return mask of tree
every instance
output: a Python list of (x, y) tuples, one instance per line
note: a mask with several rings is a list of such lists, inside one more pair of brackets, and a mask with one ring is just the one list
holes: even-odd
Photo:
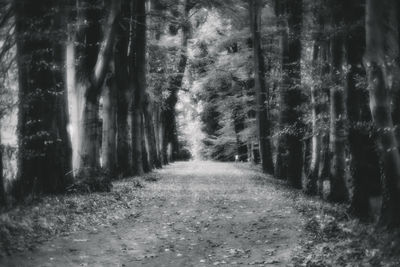
[(88, 9), (88, 14), (83, 15), (89, 26), (84, 32), (81, 40), (84, 51), (87, 51), (86, 57), (78, 63), (81, 71), (80, 76), (82, 77), (80, 82), (83, 86), (83, 108), (79, 136), (79, 154), (78, 175), (82, 177), (93, 176), (100, 168), (100, 144), (98, 143), (99, 137), (99, 100), (104, 82), (109, 71), (109, 67), (113, 52), (116, 30), (116, 23), (120, 10), (120, 1), (113, 1), (111, 7), (105, 28), (106, 29), (103, 40), (102, 45), (99, 49), (97, 54), (89, 50), (93, 49), (92, 44), (97, 44), (98, 40), (97, 32), (94, 33), (90, 31), (90, 25), (98, 23), (98, 15), (93, 10), (93, 0), (84, 0), (82, 10)]
[(275, 174), (277, 178), (286, 179), (294, 188), (301, 188), (302, 169), (303, 157), (303, 140), (304, 125), (302, 118), (301, 106), (304, 101), (304, 96), (301, 87), (301, 73), (300, 69), (301, 51), (302, 47), (300, 38), (302, 25), (302, 0), (287, 0), (283, 1), (279, 0), (275, 2), (275, 10), (278, 17), (278, 25), (280, 33), (282, 54), (282, 73), (283, 77), (280, 85), (279, 108), (279, 118), (280, 136), (278, 141), (277, 156), (275, 167)]
[(345, 5), (342, 1), (333, 1), (329, 2), (331, 10), (330, 17), (330, 23), (332, 30), (330, 40), (331, 68), (330, 79), (331, 77), (330, 100), (330, 145), (332, 156), (331, 160), (330, 179), (330, 186), (329, 199), (333, 201), (340, 202), (346, 201), (348, 195), (345, 180), (346, 157), (345, 152), (347, 138), (346, 119), (345, 100), (343, 79), (344, 51), (344, 33), (341, 27), (343, 23), (342, 11)]
[(396, 19), (396, 1), (392, 0), (383, 1), (371, 0), (367, 0), (366, 9), (366, 46), (365, 61), (368, 77), (370, 103), (370, 107), (373, 121), (377, 129), (378, 145), (383, 172), (382, 183), (382, 188), (383, 200), (380, 221), (381, 224), (388, 226), (394, 226), (399, 224), (399, 213), (398, 209), (400, 184), (400, 156), (398, 148), (398, 143), (395, 134), (392, 116), (390, 87), (391, 85), (388, 78), (391, 73), (391, 60), (396, 58), (393, 52), (397, 54), (399, 45), (398, 34), (398, 25)]
[(70, 181), (72, 167), (71, 162), (71, 145), (67, 130), (68, 119), (67, 96), (63, 73), (64, 68), (63, 55), (66, 36), (65, 11), (62, 6), (53, 1), (47, 0), (35, 1), (15, 0), (15, 6), (19, 87), (19, 114), (18, 131), (19, 141), (18, 174), (17, 197), (20, 199), (32, 194), (35, 195), (43, 193), (56, 193), (63, 192)]
[(102, 129), (102, 156), (101, 154), (102, 162), (102, 168), (111, 178), (115, 178), (117, 175), (117, 151), (116, 134), (117, 126), (116, 128), (117, 118), (117, 91), (115, 77), (114, 75), (110, 75), (106, 81), (103, 88), (102, 99)]
[(168, 85), (169, 96), (165, 101), (165, 106), (161, 114), (162, 120), (161, 118), (162, 127), (164, 131), (162, 141), (162, 159), (164, 164), (168, 163), (169, 159), (168, 154), (168, 147), (172, 146), (172, 155), (170, 155), (171, 159), (174, 160), (178, 157), (179, 144), (178, 143), (176, 118), (175, 109), (178, 99), (178, 93), (181, 87), (187, 62), (187, 52), (188, 42), (190, 35), (190, 28), (189, 13), (192, 8), (195, 5), (188, 0), (182, 0), (181, 22), (180, 27), (182, 36), (181, 39), (181, 45), (178, 64), (175, 74), (171, 75)]
[(142, 175), (144, 172), (143, 168), (144, 166), (143, 147), (142, 142), (144, 138), (142, 130), (143, 110), (146, 87), (146, 10), (145, 8), (146, 0), (137, 0), (134, 9), (134, 17), (135, 21), (133, 28), (135, 31), (135, 38), (132, 43), (131, 50), (132, 69), (135, 70), (130, 73), (130, 83), (134, 91), (132, 105), (132, 137), (133, 163), (134, 175)]
[(131, 105), (132, 93), (129, 83), (129, 72), (134, 70), (129, 68), (129, 58), (128, 54), (130, 41), (132, 36), (129, 31), (131, 18), (131, 1), (127, 0), (122, 0), (122, 14), (118, 24), (117, 25), (116, 41), (114, 55), (115, 80), (117, 89), (117, 164), (118, 168), (117, 172), (119, 176), (126, 177), (132, 174), (132, 146), (130, 134), (131, 130), (130, 124), (129, 109)]
[(350, 4), (346, 4), (346, 12), (344, 12), (344, 20), (346, 28), (345, 35), (345, 43), (346, 59), (349, 69), (346, 74), (345, 84), (347, 116), (349, 121), (348, 140), (351, 158), (350, 167), (351, 192), (350, 197), (350, 212), (354, 215), (360, 218), (365, 219), (369, 218), (370, 213), (369, 204), (369, 197), (374, 190), (379, 192), (380, 181), (380, 173), (379, 160), (375, 146), (375, 134), (373, 134), (371, 113), (368, 106), (368, 92), (365, 83), (366, 75), (365, 70), (362, 66), (362, 62), (365, 51), (365, 9), (363, 5), (364, 1), (354, 1)]
[(256, 102), (257, 126), (261, 160), (263, 171), (272, 175), (274, 169), (272, 159), (272, 155), (270, 139), (270, 130), (268, 110), (266, 104), (268, 97), (268, 93), (266, 88), (265, 75), (266, 72), (265, 67), (265, 60), (263, 54), (261, 43), (261, 11), (263, 7), (261, 0), (250, 0), (250, 26), (252, 34), (253, 46), (253, 55), (255, 80)]

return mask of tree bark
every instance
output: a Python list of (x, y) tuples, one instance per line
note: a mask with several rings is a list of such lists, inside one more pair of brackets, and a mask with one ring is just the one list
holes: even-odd
[(134, 58), (134, 71), (131, 71), (130, 76), (131, 83), (134, 89), (132, 112), (132, 125), (133, 131), (132, 136), (133, 158), (133, 163), (134, 175), (142, 175), (144, 172), (144, 168), (143, 147), (142, 143), (144, 139), (142, 128), (142, 118), (146, 88), (146, 34), (147, 30), (146, 19), (146, 10), (145, 6), (146, 2), (145, 0), (137, 0), (135, 8), (135, 23), (134, 27), (136, 35), (134, 42), (134, 49), (131, 49), (131, 53), (135, 53)]
[(149, 146), (148, 139), (146, 135), (146, 131), (145, 126), (144, 116), (142, 116), (141, 126), (142, 136), (142, 150), (143, 168), (144, 172), (147, 173), (151, 171), (154, 168), (152, 164), (151, 163), (149, 155)]
[(365, 70), (362, 67), (362, 62), (365, 51), (365, 29), (364, 25), (358, 27), (359, 22), (365, 20), (365, 9), (362, 4), (364, 2), (361, 0), (347, 4), (347, 12), (345, 12), (345, 24), (347, 28), (345, 44), (346, 48), (346, 60), (350, 68), (346, 75), (345, 84), (345, 88), (347, 96), (347, 114), (349, 121), (349, 147), (351, 155), (350, 170), (350, 178), (351, 184), (350, 189), (350, 203), (349, 212), (360, 219), (368, 219), (370, 214), (369, 207), (369, 198), (372, 192), (371, 188), (379, 188), (380, 182), (380, 174), (379, 159), (375, 147), (375, 135), (371, 134), (372, 129), (369, 127), (372, 122), (371, 113), (368, 106), (368, 92), (365, 88), (361, 88), (357, 84), (358, 80), (366, 76)]
[(16, 198), (21, 199), (29, 195), (36, 195), (44, 193), (59, 193), (64, 191), (71, 178), (71, 145), (67, 130), (68, 116), (67, 92), (63, 74), (64, 66), (64, 56), (66, 37), (65, 9), (55, 2), (48, 0), (33, 1), (25, 0), (15, 0), (17, 52), (17, 61), (19, 81), (19, 104), (18, 127), (19, 146), (18, 165), (18, 176)]
[(98, 54), (96, 64), (92, 70), (91, 75), (86, 88), (84, 98), (84, 106), (81, 123), (80, 131), (80, 163), (78, 169), (78, 176), (83, 177), (96, 175), (100, 168), (100, 147), (98, 142), (99, 138), (99, 101), (101, 90), (105, 80), (113, 53), (118, 17), (120, 10), (120, 1), (113, 1), (107, 22), (103, 43)]
[(279, 0), (275, 2), (276, 14), (280, 17), (278, 26), (281, 32), (282, 66), (283, 79), (280, 88), (280, 103), (279, 124), (281, 133), (278, 140), (277, 157), (277, 161), (275, 171), (276, 177), (280, 179), (287, 179), (290, 185), (296, 188), (302, 188), (303, 141), (304, 124), (302, 121), (302, 113), (300, 108), (304, 101), (304, 96), (301, 89), (301, 71), (300, 67), (301, 53), (301, 44), (302, 10), (302, 0)]
[(330, 175), (331, 163), (331, 156), (329, 144), (330, 144), (330, 138), (329, 129), (330, 119), (329, 106), (330, 104), (329, 89), (325, 81), (327, 76), (329, 76), (330, 72), (328, 41), (323, 41), (325, 42), (321, 42), (321, 46), (320, 50), (321, 56), (320, 55), (321, 61), (321, 102), (320, 110), (321, 116), (321, 137), (320, 144), (321, 142), (320, 158), (321, 156), (320, 162), (317, 186), (318, 184), (318, 194), (320, 197), (324, 197), (323, 185), (324, 181), (329, 179)]
[(269, 108), (266, 104), (268, 100), (268, 89), (266, 88), (265, 75), (265, 63), (261, 41), (261, 13), (263, 6), (260, 0), (250, 0), (250, 6), (251, 28), (253, 44), (253, 57), (255, 80), (256, 101), (257, 109), (256, 107), (257, 126), (262, 168), (265, 173), (272, 174), (274, 173), (274, 168), (272, 158), (272, 153), (270, 137)]
[[(320, 130), (320, 125), (318, 125), (318, 116), (320, 115), (317, 100), (318, 97), (316, 85), (312, 83), (311, 88), (310, 97), (311, 95), (311, 114), (312, 126), (311, 149), (311, 157), (309, 165), (309, 170), (306, 174), (305, 184), (304, 188), (304, 192), (308, 195), (316, 195), (318, 192), (318, 184), (317, 186), (320, 163), (321, 152), (320, 154), (321, 145)], [(318, 67), (318, 57), (320, 53), (319, 48), (319, 43), (316, 39), (313, 45), (312, 71), (313, 77), (317, 76), (319, 72)]]
[(129, 83), (129, 76), (128, 49), (130, 40), (129, 23), (131, 17), (130, 0), (124, 0), (122, 6), (122, 17), (118, 24), (117, 33), (117, 41), (116, 43), (114, 60), (115, 64), (115, 74), (117, 86), (117, 156), (118, 176), (125, 177), (132, 175), (132, 156), (131, 131), (129, 113), (129, 107), (131, 106), (132, 92)]
[(113, 179), (115, 179), (117, 174), (117, 152), (116, 154), (117, 147), (116, 138), (117, 120), (116, 116), (117, 114), (116, 110), (117, 106), (117, 97), (116, 84), (115, 77), (110, 77), (106, 83), (103, 89), (103, 107), (102, 111), (103, 115), (103, 119), (102, 150), (102, 169)]
[(158, 156), (155, 130), (152, 113), (153, 106), (150, 102), (150, 96), (146, 93), (145, 100), (144, 114), (145, 128), (145, 132), (147, 137), (148, 143), (148, 150), (151, 168), (161, 168), (161, 161)]
[[(366, 48), (365, 61), (368, 77), (370, 100), (370, 105), (373, 121), (377, 129), (378, 143), (383, 171), (382, 183), (383, 199), (380, 219), (380, 223), (387, 226), (398, 226), (400, 220), (398, 202), (399, 204), (400, 178), (400, 156), (392, 118), (390, 87), (390, 81), (389, 81), (391, 58), (386, 57), (391, 49), (399, 49), (391, 46), (399, 46), (397, 37), (398, 34), (397, 23), (394, 23), (396, 18), (396, 0), (381, 1), (375, 0), (367, 0), (366, 9)], [(391, 25), (390, 29), (386, 25)]]
[(332, 63), (331, 75), (332, 85), (330, 89), (330, 147), (332, 155), (330, 174), (330, 185), (329, 200), (336, 202), (343, 202), (347, 200), (348, 196), (345, 180), (346, 156), (345, 152), (347, 137), (347, 133), (345, 121), (346, 119), (345, 100), (343, 79), (344, 77), (342, 69), (343, 69), (344, 49), (343, 34), (337, 28), (331, 40), (331, 57)]

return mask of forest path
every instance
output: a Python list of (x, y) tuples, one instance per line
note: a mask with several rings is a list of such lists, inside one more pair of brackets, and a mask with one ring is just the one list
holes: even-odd
[(143, 189), (138, 191), (142, 204), (140, 210), (128, 219), (122, 220), (111, 227), (104, 227), (95, 232), (89, 231), (81, 231), (65, 237), (58, 237), (43, 244), (32, 252), (28, 252), (5, 259), (4, 266), (169, 266), (173, 267), (184, 266), (286, 266), (290, 265), (292, 255), (300, 239), (302, 216), (292, 208), (292, 200), (288, 199), (283, 192), (271, 183), (258, 184), (256, 180), (265, 179), (260, 173), (241, 164), (205, 162), (178, 162), (170, 165), (156, 172), (161, 179), (155, 182), (147, 183)]

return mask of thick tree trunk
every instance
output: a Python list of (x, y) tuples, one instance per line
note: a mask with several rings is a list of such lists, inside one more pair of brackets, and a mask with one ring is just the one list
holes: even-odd
[(362, 67), (362, 61), (365, 50), (365, 27), (356, 25), (365, 19), (365, 10), (361, 0), (347, 5), (347, 10), (345, 20), (346, 24), (350, 30), (346, 34), (346, 56), (347, 62), (350, 67), (345, 80), (346, 84), (345, 88), (347, 96), (347, 111), (349, 122), (349, 147), (351, 155), (350, 170), (350, 178), (351, 184), (350, 191), (350, 205), (349, 209), (350, 213), (362, 219), (367, 219), (369, 216), (369, 198), (373, 187), (379, 187), (380, 181), (380, 174), (379, 159), (375, 147), (375, 142), (374, 137), (371, 137), (371, 130), (368, 126), (372, 123), (371, 113), (368, 106), (368, 91), (364, 88), (357, 86), (358, 79), (366, 76), (365, 71)]
[(112, 179), (115, 179), (117, 174), (117, 152), (116, 154), (117, 146), (116, 140), (117, 118), (116, 119), (117, 111), (116, 113), (117, 105), (117, 93), (115, 81), (115, 77), (111, 77), (107, 82), (103, 89), (103, 107), (102, 111), (103, 115), (103, 119), (102, 150), (102, 169), (106, 171)]
[(280, 19), (279, 27), (281, 32), (282, 64), (283, 79), (280, 90), (280, 107), (279, 122), (281, 133), (278, 142), (278, 147), (277, 162), (275, 172), (277, 178), (283, 179), (287, 179), (290, 185), (296, 188), (302, 188), (302, 182), (303, 144), (302, 142), (304, 129), (304, 124), (302, 121), (302, 114), (300, 106), (304, 103), (304, 96), (301, 89), (301, 68), (300, 64), (301, 56), (301, 38), (300, 38), (302, 22), (302, 0), (296, 0), (286, 1), (279, 0), (275, 2), (276, 8), (276, 12)]
[(68, 116), (67, 92), (63, 74), (64, 66), (64, 55), (66, 39), (66, 27), (63, 6), (49, 0), (32, 1), (24, 0), (15, 0), (16, 21), (17, 59), (19, 82), (19, 109), (18, 126), (19, 148), (18, 165), (17, 198), (21, 199), (29, 195), (35, 195), (43, 193), (56, 193), (63, 192), (70, 181), (72, 168), (71, 163), (72, 156), (70, 140), (67, 130)]
[(346, 115), (345, 104), (345, 100), (343, 78), (344, 76), (342, 71), (343, 67), (344, 50), (343, 35), (342, 33), (335, 33), (331, 41), (331, 57), (332, 62), (331, 77), (333, 83), (330, 89), (330, 147), (332, 155), (332, 161), (330, 173), (330, 192), (328, 197), (331, 201), (340, 202), (346, 201), (348, 197), (345, 179), (346, 157), (345, 149), (346, 147), (347, 132), (345, 122)]
[(137, 0), (135, 8), (135, 23), (134, 27), (135, 31), (134, 49), (131, 50), (131, 53), (135, 53), (134, 58), (134, 71), (131, 71), (130, 76), (131, 84), (134, 89), (134, 93), (132, 111), (132, 136), (133, 158), (133, 163), (134, 175), (142, 175), (144, 172), (144, 168), (143, 147), (142, 143), (144, 139), (142, 128), (142, 117), (144, 105), (144, 100), (146, 89), (146, 35), (147, 30), (145, 0)]
[[(384, 225), (391, 226), (398, 225), (400, 220), (399, 211), (400, 171), (400, 156), (392, 118), (390, 87), (389, 80), (390, 70), (391, 58), (386, 58), (392, 46), (398, 46), (397, 32), (396, 14), (396, 0), (388, 0), (383, 2), (378, 0), (367, 0), (366, 11), (366, 52), (365, 59), (368, 76), (369, 89), (370, 95), (370, 107), (373, 120), (377, 129), (378, 138), (378, 142), (383, 170), (383, 176), (382, 180), (383, 190), (383, 198), (380, 221)], [(390, 30), (386, 25), (391, 25)]]
[[(69, 79), (72, 79), (69, 98), (70, 96), (72, 108), (71, 111), (72, 116), (73, 140), (73, 160), (74, 174), (78, 176), (82, 166), (81, 147), (83, 130), (82, 125), (83, 116), (86, 102), (85, 97), (87, 88), (90, 84), (89, 80), (92, 74), (96, 64), (100, 47), (102, 31), (100, 21), (102, 15), (99, 8), (94, 7), (97, 2), (86, 0), (77, 0), (76, 3), (77, 22), (76, 20), (77, 30), (74, 37), (71, 32), (69, 50)], [(71, 28), (75, 27), (72, 24)]]
[(132, 92), (128, 82), (129, 76), (128, 50), (130, 38), (129, 37), (129, 22), (131, 14), (130, 4), (130, 0), (124, 0), (122, 6), (122, 18), (118, 24), (117, 33), (117, 43), (116, 43), (114, 60), (115, 64), (115, 73), (117, 88), (117, 156), (118, 176), (125, 177), (132, 175), (132, 154), (131, 133), (129, 113), (129, 108), (131, 104)]
[(78, 176), (83, 177), (96, 175), (100, 168), (100, 146), (98, 142), (100, 133), (99, 128), (99, 101), (101, 90), (109, 68), (110, 62), (112, 58), (115, 38), (117, 25), (117, 17), (120, 11), (120, 1), (116, 1), (111, 4), (112, 5), (106, 26), (106, 30), (103, 43), (98, 55), (97, 58), (96, 64), (90, 73), (87, 89), (85, 90), (84, 101), (84, 106), (80, 129), (80, 161), (78, 172)]
[(272, 153), (270, 137), (269, 108), (266, 104), (268, 96), (265, 79), (265, 62), (262, 48), (261, 37), (261, 21), (262, 1), (258, 0), (250, 0), (250, 15), (251, 19), (250, 24), (252, 33), (253, 45), (253, 56), (255, 79), (256, 102), (257, 108), (256, 107), (257, 124), (258, 136), (262, 168), (265, 173), (272, 174), (274, 173), (274, 168), (272, 158)]

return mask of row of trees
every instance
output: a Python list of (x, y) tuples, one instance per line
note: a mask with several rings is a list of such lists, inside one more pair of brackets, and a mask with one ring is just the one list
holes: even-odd
[[(17, 103), (18, 121), (17, 131), (18, 141), (17, 177), (10, 186), (4, 187), (5, 181), (1, 178), (0, 201), (4, 205), (9, 195), (18, 200), (53, 193), (62, 193), (82, 185), (88, 190), (108, 190), (112, 179), (143, 174), (179, 158), (180, 147), (178, 140), (175, 108), (187, 61), (186, 51), (190, 32), (189, 11), (205, 4), (184, 0), (174, 3), (170, 1), (122, 0), (72, 0), (66, 1), (44, 0), (37, 1), (15, 0), (1, 3), (0, 23), (1, 31), (10, 33), (1, 35), (1, 55), (2, 79), (10, 81), (11, 68), (6, 68), (8, 63), (17, 69), (18, 89)], [(7, 89), (5, 83), (2, 92)]]
[[(318, 0), (280, 0), (274, 1), (250, 0), (244, 3), (236, 2), (234, 6), (235, 16), (225, 10), (218, 17), (223, 22), (218, 37), (210, 40), (198, 41), (195, 46), (196, 54), (190, 62), (195, 78), (201, 82), (195, 101), (204, 103), (204, 109), (201, 115), (207, 137), (204, 141), (204, 156), (220, 160), (232, 160), (236, 154), (242, 160), (261, 161), (263, 170), (279, 179), (287, 180), (290, 185), (310, 195), (320, 195), (332, 201), (349, 203), (351, 213), (360, 218), (366, 219), (371, 217), (370, 198), (382, 195), (380, 223), (390, 226), (399, 225), (399, 160), (398, 107), (399, 89), (398, 85), (399, 55), (399, 4), (395, 1), (356, 0), (348, 1)], [(231, 28), (229, 33), (223, 32), (226, 27)]]

